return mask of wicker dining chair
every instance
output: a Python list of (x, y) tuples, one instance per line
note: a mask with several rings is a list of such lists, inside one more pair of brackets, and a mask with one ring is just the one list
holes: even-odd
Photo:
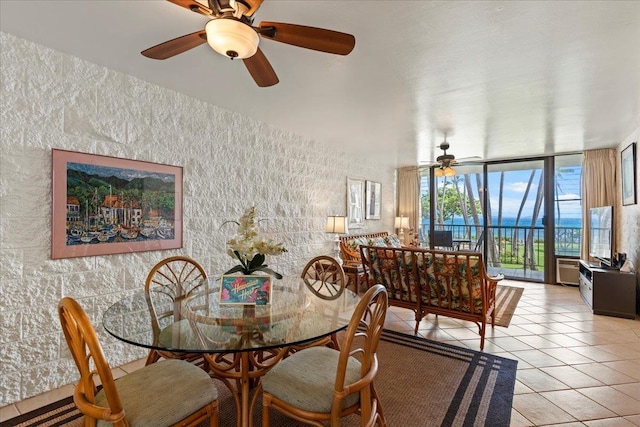
[(296, 420), (315, 426), (324, 426), (327, 421), (333, 427), (339, 426), (341, 418), (357, 412), (361, 418), (361, 426), (386, 425), (381, 405), (373, 383), (378, 370), (377, 348), (383, 328), (388, 302), (386, 290), (383, 286), (378, 284), (370, 288), (363, 296), (355, 310), (341, 342), (340, 351), (326, 347), (312, 347), (298, 352), (280, 362), (264, 376), (261, 382), (263, 403), (262, 426), (266, 427), (270, 426), (270, 409), (272, 408)]
[[(325, 300), (333, 300), (339, 298), (343, 293), (347, 283), (346, 275), (340, 263), (333, 257), (322, 255), (312, 259), (307, 263), (302, 272), (301, 277), (309, 290), (318, 297)], [(316, 341), (306, 344), (294, 346), (290, 347), (290, 354), (312, 346), (326, 345), (335, 349), (339, 349), (339, 341), (336, 333)]]
[[(187, 320), (182, 318), (180, 307), (183, 300), (197, 290), (207, 279), (206, 273), (201, 265), (192, 258), (184, 256), (174, 256), (165, 259), (156, 264), (149, 273), (146, 279), (145, 288), (154, 336), (154, 344), (157, 344), (164, 330), (163, 326), (168, 319), (173, 324), (172, 328), (182, 328), (187, 332), (191, 329)], [(200, 364), (203, 369), (208, 370), (207, 365), (203, 358), (202, 354), (196, 353), (173, 352), (162, 350), (151, 349), (146, 360), (147, 365), (154, 363), (161, 358), (168, 359), (180, 359)], [(152, 291), (160, 293), (165, 297), (162, 301), (171, 303), (158, 305), (151, 296)]]
[(318, 256), (312, 259), (307, 263), (302, 272), (301, 277), (309, 289), (317, 296), (323, 299), (332, 300), (340, 297), (346, 286), (347, 280), (343, 269), (339, 262), (333, 257), (322, 255), (324, 256)]
[[(197, 367), (185, 361), (177, 360), (166, 360), (142, 368), (115, 380), (91, 322), (82, 308), (73, 298), (65, 297), (58, 303), (58, 311), (65, 338), (80, 374), (80, 379), (74, 391), (74, 403), (85, 418), (83, 426), (147, 427), (180, 426), (198, 426), (207, 421), (210, 427), (218, 427), (218, 392), (209, 375)], [(102, 385), (102, 389), (98, 391), (96, 380)]]

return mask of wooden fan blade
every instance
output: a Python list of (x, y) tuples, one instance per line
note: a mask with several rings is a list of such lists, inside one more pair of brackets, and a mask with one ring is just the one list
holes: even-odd
[(276, 84), (280, 81), (268, 60), (259, 47), (257, 51), (252, 57), (244, 59), (243, 61), (247, 69), (259, 87), (268, 87)]
[(212, 10), (200, 3), (194, 0), (168, 0), (168, 1), (177, 5), (185, 8), (197, 13), (207, 16), (212, 15)]
[(203, 29), (196, 32), (170, 40), (142, 51), (141, 54), (152, 59), (166, 59), (196, 47), (206, 42), (206, 33)]
[(352, 35), (331, 30), (292, 24), (269, 22), (262, 22), (258, 25), (260, 29), (259, 33), (262, 37), (288, 44), (309, 49), (335, 54), (346, 55), (352, 51), (355, 45), (355, 37)]
[(263, 1), (264, 0), (242, 0), (243, 2), (249, 6), (249, 10), (244, 14), (245, 16), (250, 17), (256, 12), (261, 5)]

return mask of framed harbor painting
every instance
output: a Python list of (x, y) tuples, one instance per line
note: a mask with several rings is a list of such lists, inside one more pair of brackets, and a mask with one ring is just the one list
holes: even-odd
[(182, 248), (182, 182), (183, 174), (182, 167), (92, 154), (52, 149), (52, 259), (79, 257)]

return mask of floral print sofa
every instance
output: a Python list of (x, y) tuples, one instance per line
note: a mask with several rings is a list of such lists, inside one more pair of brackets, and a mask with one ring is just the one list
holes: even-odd
[(415, 333), (422, 318), (430, 313), (474, 322), (478, 326), (481, 339), (479, 349), (483, 349), (487, 322), (494, 326), (495, 318), (496, 286), (501, 277), (491, 277), (486, 274), (481, 253), (444, 251), (413, 248), (398, 248), (361, 245), (360, 250), (365, 276), (369, 287), (379, 283), (386, 287), (389, 299), (389, 305), (407, 308), (414, 311), (416, 320)]

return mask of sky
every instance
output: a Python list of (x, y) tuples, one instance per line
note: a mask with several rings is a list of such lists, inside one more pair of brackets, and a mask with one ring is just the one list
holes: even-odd
[(128, 181), (130, 181), (136, 178), (143, 178), (152, 177), (167, 182), (175, 182), (175, 175), (171, 174), (166, 174), (147, 171), (112, 167), (98, 165), (79, 163), (67, 162), (67, 168), (87, 173), (87, 174), (96, 175), (103, 177), (113, 176)]

